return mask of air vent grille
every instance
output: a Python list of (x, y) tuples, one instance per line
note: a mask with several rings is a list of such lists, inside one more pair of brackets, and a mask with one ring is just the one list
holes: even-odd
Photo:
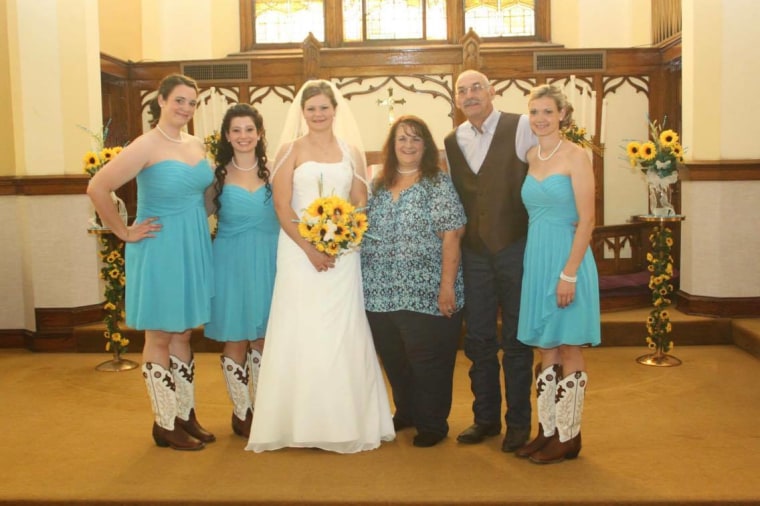
[(233, 63), (184, 63), (182, 66), (182, 72), (186, 75), (200, 82), (206, 81), (221, 82), (244, 82), (250, 80), (250, 66), (248, 62), (237, 62)]
[(572, 71), (604, 71), (606, 68), (606, 53), (602, 51), (597, 51), (593, 52), (567, 52), (545, 53), (535, 53), (534, 58), (534, 72), (561, 72), (568, 73)]

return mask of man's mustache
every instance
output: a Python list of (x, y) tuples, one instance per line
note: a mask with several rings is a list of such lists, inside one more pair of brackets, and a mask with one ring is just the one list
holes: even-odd
[(465, 106), (476, 105), (480, 104), (480, 100), (476, 99), (468, 99), (470, 100), (466, 100), (464, 103)]

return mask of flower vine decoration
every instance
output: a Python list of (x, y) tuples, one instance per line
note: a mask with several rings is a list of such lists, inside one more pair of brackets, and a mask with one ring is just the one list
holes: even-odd
[[(113, 352), (116, 356), (127, 351), (129, 340), (125, 337), (120, 329), (120, 324), (124, 319), (125, 268), (124, 251), (124, 243), (118, 239), (108, 234), (98, 234), (101, 247), (99, 255), (103, 265), (100, 271), (100, 277), (105, 283), (105, 302), (103, 307), (105, 314), (104, 321), (106, 328), (104, 335), (106, 341), (105, 350)], [(88, 151), (83, 158), (83, 171), (91, 177), (101, 170), (105, 165), (122, 151), (122, 146), (106, 147), (105, 142), (108, 136), (109, 120), (99, 133), (95, 133), (85, 127), (79, 126), (87, 131), (95, 141), (97, 146), (96, 151)]]
[(568, 140), (582, 147), (591, 149), (593, 153), (597, 154), (599, 156), (603, 156), (603, 149), (601, 146), (594, 144), (592, 140), (588, 138), (586, 129), (577, 125), (573, 120), (570, 125), (562, 129), (561, 132), (562, 136)]
[(674, 272), (671, 251), (673, 244), (672, 231), (667, 226), (656, 226), (649, 237), (652, 250), (647, 254), (648, 268), (650, 275), (649, 287), (651, 291), (653, 308), (650, 312), (646, 326), (648, 334), (646, 342), (650, 349), (666, 353), (673, 349), (674, 343), (669, 337), (672, 327), (667, 309), (670, 305), (673, 289), (672, 279)]

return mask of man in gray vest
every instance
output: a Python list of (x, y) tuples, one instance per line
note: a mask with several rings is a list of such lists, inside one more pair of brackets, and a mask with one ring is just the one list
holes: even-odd
[[(501, 450), (510, 452), (520, 448), (530, 437), (533, 350), (517, 340), (516, 335), (528, 217), (521, 198), (521, 187), (527, 172), (524, 153), (537, 142), (530, 128), (527, 116), (496, 111), (493, 106), (495, 91), (484, 74), (468, 69), (457, 78), (455, 90), (457, 106), (468, 119), (445, 137), (444, 141), (451, 177), (465, 209), (468, 220), (463, 245), (463, 261), (466, 333), (464, 343), (465, 354), (472, 362), (469, 373), (474, 400), (473, 405), (474, 423), (456, 438), (460, 443), (473, 444), (501, 433), (501, 402), (500, 369), (503, 368), (507, 409), (505, 417), (507, 428)], [(501, 310), (501, 340), (497, 334), (498, 311)], [(501, 367), (497, 356), (500, 346), (503, 351)]]

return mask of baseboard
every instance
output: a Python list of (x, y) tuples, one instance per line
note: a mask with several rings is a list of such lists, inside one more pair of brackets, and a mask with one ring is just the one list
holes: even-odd
[(31, 339), (33, 332), (25, 329), (0, 329), (0, 349), (5, 348), (27, 348), (27, 340)]
[(104, 317), (103, 303), (70, 308), (35, 308), (35, 319), (37, 331), (33, 333), (31, 337), (26, 340), (26, 348), (35, 351), (64, 352), (72, 352), (77, 351), (76, 339), (73, 331), (79, 326), (102, 321)]
[(681, 290), (676, 293), (677, 309), (685, 314), (705, 316), (733, 318), (746, 317), (760, 317), (760, 297), (717, 297), (697, 296), (689, 294)]

